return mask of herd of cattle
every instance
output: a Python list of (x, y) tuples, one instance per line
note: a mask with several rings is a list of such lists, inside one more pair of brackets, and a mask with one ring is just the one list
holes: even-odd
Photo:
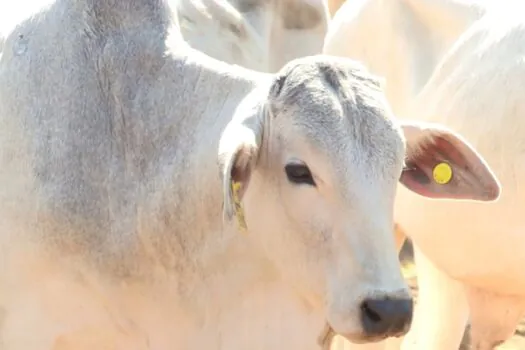
[[(1, 350), (164, 350), (329, 349), (334, 335), (344, 336), (355, 350), (458, 350), (466, 324), (470, 324), (472, 349), (489, 350), (508, 339), (525, 312), (525, 118), (525, 26), (525, 17), (518, 1), (429, 0), (51, 0), (46, 6), (31, 8), (0, 40), (0, 346)], [(419, 288), (418, 304), (414, 306), (399, 266), (398, 253), (406, 235), (413, 241)]]

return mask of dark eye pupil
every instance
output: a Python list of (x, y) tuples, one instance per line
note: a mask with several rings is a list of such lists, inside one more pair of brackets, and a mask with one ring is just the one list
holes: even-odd
[(285, 166), (285, 170), (287, 177), (289, 181), (295, 184), (307, 184), (312, 186), (316, 186), (310, 171), (306, 165), (294, 164), (289, 164)]

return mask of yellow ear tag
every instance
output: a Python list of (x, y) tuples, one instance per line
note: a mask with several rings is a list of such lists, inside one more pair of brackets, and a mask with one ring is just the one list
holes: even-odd
[(446, 184), (451, 181), (452, 175), (452, 168), (446, 163), (439, 163), (434, 167), (433, 172), (433, 177), (436, 183), (441, 184)]
[(242, 183), (238, 182), (232, 181), (231, 185), (232, 187), (233, 197), (235, 209), (235, 215), (237, 219), (237, 223), (239, 228), (243, 232), (247, 230), (247, 226), (245, 220), (244, 212), (242, 206), (239, 196), (239, 191)]

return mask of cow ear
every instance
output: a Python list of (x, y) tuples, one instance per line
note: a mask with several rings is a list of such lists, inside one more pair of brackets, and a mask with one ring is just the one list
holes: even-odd
[(410, 190), (423, 196), (431, 198), (443, 198), (482, 201), (493, 201), (499, 198), (500, 192), (500, 185), (498, 180), (483, 158), (469, 143), (456, 133), (440, 125), (414, 122), (404, 122), (402, 127), (406, 140), (406, 164), (399, 181)]
[(255, 103), (248, 96), (237, 108), (232, 119), (228, 124), (224, 130), (219, 141), (219, 147), (218, 158), (223, 191), (223, 214), (225, 220), (230, 220), (235, 213), (241, 226), (246, 226), (243, 215), (241, 201), (250, 180), (252, 172), (256, 164), (261, 146), (264, 126), (264, 107), (259, 103)]

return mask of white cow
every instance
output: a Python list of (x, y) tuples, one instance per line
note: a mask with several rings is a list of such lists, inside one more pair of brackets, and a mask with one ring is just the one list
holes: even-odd
[(363, 62), (368, 68), (386, 79), (386, 91), (388, 99), (396, 115), (402, 116), (406, 115), (414, 99), (425, 85), (438, 63), (458, 38), (471, 24), (485, 13), (486, 7), (483, 3), (466, 0), (357, 0), (345, 2), (336, 14), (331, 22), (325, 41), (323, 51), (328, 54), (345, 57), (353, 57)]
[[(316, 339), (325, 322), (336, 332), (355, 342), (370, 342), (405, 333), (410, 324), (412, 302), (398, 267), (393, 238), (393, 205), (397, 181), (414, 190), (427, 189), (428, 195), (493, 200), (499, 196), (499, 184), (485, 162), (461, 137), (444, 128), (423, 124), (396, 124), (377, 79), (352, 60), (315, 56), (289, 62), (278, 74), (263, 74), (223, 63), (191, 49), (181, 40), (174, 14), (164, 0), (60, 0), (21, 23), (7, 36), (0, 64), (0, 267), (1, 350), (174, 349), (317, 349)], [(403, 161), (418, 164), (426, 172), (439, 160), (451, 161), (459, 155), (466, 160), (453, 169), (465, 175), (468, 182), (456, 181), (443, 185), (421, 182), (412, 169), (403, 169)]]
[(329, 15), (326, 0), (178, 0), (177, 5), (182, 32), (185, 39), (192, 47), (201, 51), (212, 57), (229, 63), (264, 72), (275, 72), (287, 62), (293, 59), (305, 56), (317, 54), (321, 52), (328, 25)]
[[(525, 203), (524, 181), (525, 177), (525, 152), (521, 146), (525, 137), (525, 124), (520, 117), (525, 110), (522, 82), (525, 77), (525, 22), (520, 16), (521, 10), (509, 2), (501, 10), (472, 3), (468, 6), (452, 1), (407, 1), (389, 1), (391, 8), (379, 11), (379, 2), (369, 1), (358, 8), (346, 3), (336, 15), (325, 45), (325, 52), (360, 59), (374, 72), (386, 76), (389, 99), (396, 113), (426, 121), (442, 123), (464, 135), (483, 155), (501, 180), (503, 190), (501, 199), (496, 203), (488, 205), (466, 201), (449, 202), (428, 200), (401, 189), (396, 200), (396, 220), (412, 239), (415, 247), (420, 289), (420, 301), (415, 313), (414, 327), (405, 341), (406, 347), (415, 344), (417, 349), (457, 349), (468, 317), (471, 323), (471, 340), (474, 350), (491, 349), (511, 336), (519, 320), (525, 313), (525, 239), (523, 235), (525, 224), (522, 208)], [(430, 3), (456, 15), (456, 31), (448, 36), (449, 26), (428, 24), (424, 21), (407, 21), (413, 27), (387, 27), (391, 23), (403, 23), (402, 18), (416, 18), (422, 10), (408, 12), (410, 4), (428, 5)], [(385, 27), (376, 27), (372, 36), (367, 31), (379, 21)], [(372, 19), (374, 13), (386, 17)], [(344, 47), (338, 46), (343, 41), (349, 44)]]

